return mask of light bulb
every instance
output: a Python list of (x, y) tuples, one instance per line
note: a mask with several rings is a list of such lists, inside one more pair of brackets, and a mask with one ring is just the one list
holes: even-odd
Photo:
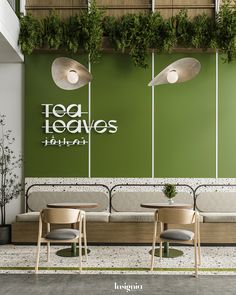
[(75, 84), (78, 82), (79, 78), (79, 77), (78, 73), (74, 70), (69, 70), (67, 74), (67, 80), (70, 82), (68, 83)]
[(168, 72), (167, 75), (167, 81), (172, 84), (177, 82), (179, 77), (178, 76), (178, 72), (177, 74), (176, 70), (172, 70)]

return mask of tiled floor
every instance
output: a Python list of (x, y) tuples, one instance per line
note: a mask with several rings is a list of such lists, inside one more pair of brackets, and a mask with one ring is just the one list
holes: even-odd
[[(158, 269), (151, 273), (148, 269), (150, 265), (150, 256), (148, 252), (152, 248), (145, 246), (88, 246), (91, 250), (88, 261), (82, 264), (86, 269), (82, 273), (117, 273), (164, 274), (190, 274), (193, 270), (185, 270), (194, 267), (193, 247), (174, 247), (180, 249), (184, 252), (183, 256), (176, 258), (163, 258), (161, 263), (159, 258), (155, 258), (155, 263), (154, 267)], [(236, 247), (202, 247), (202, 262), (200, 274), (204, 275), (209, 274), (236, 274)], [(9, 270), (13, 267), (34, 267), (35, 263), (36, 246), (22, 246), (6, 245), (0, 247), (0, 273), (32, 273), (32, 270)], [(63, 273), (74, 272), (78, 273), (78, 258), (68, 258), (60, 257), (54, 254), (59, 249), (64, 248), (64, 246), (51, 246), (51, 260), (48, 264), (46, 261), (46, 248), (44, 245), (41, 252), (40, 261), (40, 267), (63, 268), (77, 268), (73, 270), (60, 269), (52, 270), (42, 270), (41, 273)], [(97, 270), (91, 269), (87, 271), (87, 268), (100, 268)], [(143, 268), (145, 270), (139, 270)], [(131, 269), (128, 270), (123, 268)]]

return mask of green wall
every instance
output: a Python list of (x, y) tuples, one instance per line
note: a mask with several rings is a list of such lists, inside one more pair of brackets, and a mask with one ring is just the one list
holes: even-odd
[(229, 64), (223, 62), (220, 57), (219, 68), (219, 177), (236, 177), (236, 67), (235, 63)]
[[(61, 89), (56, 86), (51, 77), (51, 65), (54, 59), (60, 55), (36, 54), (26, 58), (25, 65), (26, 84), (25, 87), (25, 177), (32, 177), (86, 177), (88, 174), (88, 151), (87, 147), (52, 147), (43, 147), (41, 140), (45, 138), (42, 127), (44, 120), (41, 104), (46, 103), (59, 103), (66, 104), (81, 102), (84, 108), (88, 108), (88, 87), (84, 87), (73, 91), (66, 91)], [(73, 58), (78, 60), (86, 66), (87, 60), (86, 56), (74, 56)]]
[[(152, 134), (151, 123), (152, 105), (151, 88), (146, 85), (151, 79), (151, 54), (148, 58), (149, 69), (140, 69), (134, 66), (128, 55), (114, 54), (103, 54), (101, 61), (91, 67), (93, 79), (91, 85), (91, 120), (117, 120), (118, 130), (115, 134), (104, 133), (104, 134), (91, 133), (91, 177), (152, 177)], [(185, 83), (170, 85), (162, 85), (155, 87), (155, 142), (154, 157), (155, 177), (216, 177), (216, 154), (215, 135), (216, 131), (215, 78), (215, 54), (203, 54), (185, 54), (155, 55), (155, 74), (159, 73), (162, 69), (172, 62), (182, 57), (191, 56), (197, 58), (201, 63), (202, 68), (200, 74), (192, 80)], [(26, 58), (25, 113), (25, 177), (88, 177), (89, 173), (88, 167), (89, 163), (88, 145), (84, 146), (64, 147), (45, 147), (39, 142), (45, 137), (42, 127), (44, 119), (42, 113), (41, 103), (60, 103), (67, 105), (74, 103), (82, 104), (83, 111), (88, 110), (88, 86), (72, 91), (64, 91), (56, 86), (51, 77), (51, 64), (60, 54), (35, 54)], [(219, 177), (236, 177), (236, 157), (234, 157), (236, 146), (234, 131), (236, 127), (236, 101), (234, 97), (236, 92), (236, 84), (234, 80), (236, 69), (236, 64), (223, 64), (220, 60), (219, 67)], [(70, 56), (87, 66), (87, 59), (85, 55)]]
[[(201, 64), (201, 69), (200, 74), (193, 79), (187, 82), (173, 85), (167, 84), (155, 87), (155, 177), (215, 177), (215, 55), (205, 54), (188, 54), (188, 57), (193, 57), (199, 60)], [(155, 70), (156, 74), (171, 63), (180, 58), (186, 57), (186, 54), (173, 54), (171, 55), (163, 55), (155, 57)]]
[[(129, 56), (125, 55), (115, 55), (103, 55), (102, 59), (99, 64), (92, 65), (92, 72), (94, 76), (94, 80), (92, 84), (92, 117), (95, 119), (106, 118), (104, 119), (115, 118), (118, 122), (118, 132), (114, 135), (105, 135), (103, 136), (93, 133), (91, 140), (91, 172), (93, 177), (150, 177), (151, 169), (151, 119), (150, 115), (151, 111), (151, 88), (146, 86), (151, 79), (151, 72), (150, 67), (146, 70), (139, 69), (134, 66)], [(151, 61), (149, 57), (149, 65), (151, 66)]]

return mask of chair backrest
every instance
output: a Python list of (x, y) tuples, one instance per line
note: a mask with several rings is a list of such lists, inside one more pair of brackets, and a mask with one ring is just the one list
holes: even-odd
[(81, 211), (77, 209), (59, 208), (51, 208), (49, 209), (43, 209), (41, 212), (42, 221), (45, 223), (56, 224), (69, 224), (76, 223), (80, 221), (80, 215)]
[(158, 221), (163, 223), (172, 224), (191, 224), (195, 222), (195, 211), (191, 209), (185, 209), (165, 208), (160, 208), (162, 209), (158, 209)]

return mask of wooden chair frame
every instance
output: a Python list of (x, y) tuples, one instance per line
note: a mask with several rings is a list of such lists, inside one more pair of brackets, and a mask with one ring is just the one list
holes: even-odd
[[(194, 251), (195, 273), (195, 277), (198, 277), (198, 267), (201, 263), (201, 259), (200, 236), (200, 228), (199, 215), (196, 211), (189, 209), (162, 208), (164, 209), (159, 209), (155, 211), (154, 226), (153, 240), (152, 247), (151, 266), (151, 270), (153, 270), (154, 261), (155, 247), (157, 240), (159, 240), (160, 246), (160, 260), (162, 260), (162, 250), (163, 242), (168, 242), (181, 244), (194, 245)], [(164, 239), (159, 236), (163, 231), (163, 223), (170, 224), (177, 224), (181, 225), (188, 224), (194, 224), (194, 235), (192, 239), (187, 241), (180, 240)], [(157, 237), (157, 230), (158, 222), (160, 225), (160, 233)]]
[[(87, 248), (86, 225), (86, 215), (84, 211), (76, 209), (58, 208), (43, 209), (40, 213), (39, 224), (38, 239), (37, 246), (36, 263), (35, 272), (38, 273), (41, 243), (47, 243), (47, 261), (50, 261), (50, 242), (57, 243), (78, 243), (79, 247), (79, 263), (80, 273), (82, 270), (82, 237), (84, 241), (85, 257), (87, 261)], [(56, 240), (48, 239), (42, 236), (42, 231), (43, 223), (46, 223), (47, 227), (46, 235), (50, 232), (50, 224), (71, 224), (73, 229), (79, 229), (79, 235), (72, 239), (68, 240)]]

